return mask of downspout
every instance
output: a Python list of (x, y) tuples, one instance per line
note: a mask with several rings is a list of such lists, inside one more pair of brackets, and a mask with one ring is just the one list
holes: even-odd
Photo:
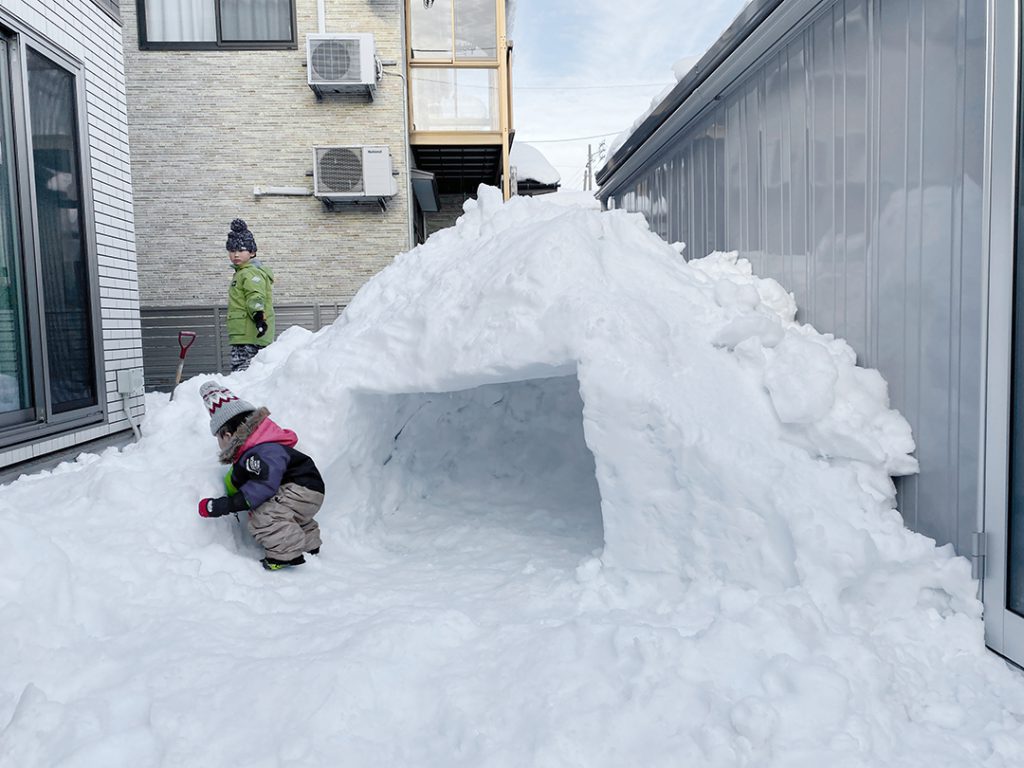
[(407, 201), (409, 250), (415, 246), (415, 236), (414, 217), (415, 205), (411, 171), (412, 167), (412, 158), (409, 119), (410, 104), (409, 99), (407, 32), (408, 14), (408, 1), (402, 4), (403, 12), (401, 22), (401, 36), (400, 34), (402, 70), (401, 74), (403, 83), (403, 119), (404, 133), (403, 137), (406, 153)]
[(326, 30), (325, 7), (325, 0), (317, 0), (317, 8), (318, 30), (320, 34), (324, 34)]
[(401, 78), (403, 85), (403, 121), (404, 131), (403, 140), (405, 148), (406, 174), (408, 226), (408, 246), (411, 250), (415, 245), (414, 214), (414, 202), (411, 169), (412, 171), (412, 157), (409, 133), (408, 108), (408, 84), (406, 75), (401, 72), (394, 73), (386, 71), (383, 67), (396, 66), (398, 62), (381, 62), (381, 74)]
[(400, 41), (401, 45), (401, 72), (394, 73), (386, 71), (385, 67), (399, 66), (399, 61), (381, 61), (379, 70), (382, 75), (387, 75), (401, 78), (403, 85), (403, 140), (405, 149), (408, 229), (408, 247), (411, 251), (415, 244), (414, 209), (415, 211), (412, 177), (412, 157), (409, 127), (409, 97), (407, 43), (407, 25), (408, 1), (402, 3), (403, 9), (402, 13)]

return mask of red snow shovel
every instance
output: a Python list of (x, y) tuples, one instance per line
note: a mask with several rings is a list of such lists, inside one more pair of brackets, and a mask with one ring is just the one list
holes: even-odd
[(178, 341), (180, 349), (179, 358), (174, 385), (172, 389), (170, 400), (173, 400), (174, 395), (176, 388), (181, 380), (186, 354), (189, 348), (195, 340), (197, 334), (192, 331), (179, 331), (178, 336)]

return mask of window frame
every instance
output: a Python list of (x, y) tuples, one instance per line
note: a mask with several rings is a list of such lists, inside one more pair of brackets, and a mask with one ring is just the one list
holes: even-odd
[(221, 26), (221, 0), (213, 0), (215, 13), (217, 41), (149, 41), (147, 35), (146, 10), (146, 0), (135, 0), (137, 12), (139, 49), (157, 51), (193, 51), (296, 50), (298, 46), (296, 0), (288, 0), (291, 11), (291, 25), (292, 39), (288, 41), (223, 41)]
[(92, 0), (92, 2), (107, 14), (111, 18), (119, 24), (122, 24), (120, 9), (117, 0)]

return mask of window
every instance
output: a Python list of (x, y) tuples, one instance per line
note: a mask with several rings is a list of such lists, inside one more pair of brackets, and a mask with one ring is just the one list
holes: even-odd
[(89, 186), (83, 169), (81, 100), (83, 88), (80, 70), (14, 36), (0, 36), (0, 444), (11, 444), (44, 430), (55, 431), (101, 419), (97, 316), (95, 297), (95, 251), (87, 223), (91, 208), (86, 203)]
[(478, 60), (497, 61), (497, 5), (495, 0), (429, 0), (422, 2), (412, 1), (410, 5), (411, 57), (416, 60), (456, 62)]
[(295, 48), (295, 17), (294, 0), (138, 0), (140, 47), (154, 49), (277, 48)]

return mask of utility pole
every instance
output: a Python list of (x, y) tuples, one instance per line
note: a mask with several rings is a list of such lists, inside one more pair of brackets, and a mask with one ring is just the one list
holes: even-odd
[(594, 171), (593, 166), (595, 158), (599, 161), (604, 161), (606, 154), (606, 143), (603, 139), (599, 145), (597, 154), (594, 154), (592, 144), (588, 144), (588, 158), (585, 166), (585, 170), (583, 180), (583, 189), (589, 191), (593, 190)]
[(593, 160), (592, 145), (588, 142), (588, 159), (586, 164), (586, 168), (584, 176), (584, 190), (587, 191), (592, 189), (592, 162)]

